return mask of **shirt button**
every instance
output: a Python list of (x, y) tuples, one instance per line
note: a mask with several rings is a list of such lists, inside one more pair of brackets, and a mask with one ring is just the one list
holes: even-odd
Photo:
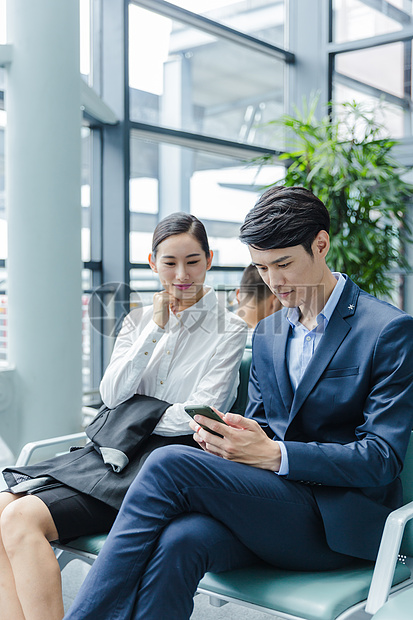
[(181, 318), (181, 314), (179, 313), (175, 316), (177, 316), (177, 318)]
[(171, 354), (170, 353), (169, 349), (167, 352), (166, 350), (167, 355)]
[(155, 343), (156, 343), (156, 339), (153, 339), (152, 342)]
[(309, 337), (308, 335), (306, 338), (307, 341), (310, 341), (311, 339), (310, 335)]
[(148, 354), (147, 350), (145, 353), (144, 351), (144, 355), (148, 355)]
[(161, 380), (160, 383), (162, 386), (164, 382)]

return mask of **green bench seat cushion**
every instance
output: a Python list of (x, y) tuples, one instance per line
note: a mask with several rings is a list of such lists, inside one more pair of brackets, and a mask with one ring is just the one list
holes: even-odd
[[(222, 595), (272, 610), (284, 612), (311, 620), (333, 620), (350, 607), (367, 598), (373, 570), (373, 563), (356, 561), (350, 568), (325, 572), (299, 572), (279, 570), (268, 565), (264, 564), (218, 574), (207, 573), (200, 583), (200, 590), (210, 594)], [(106, 534), (80, 537), (70, 543), (71, 548), (98, 555), (106, 539)], [(410, 571), (407, 566), (399, 563), (396, 569), (393, 585), (400, 583), (410, 577)], [(394, 620), (392, 615), (378, 617), (382, 620)]]
[(97, 534), (99, 535), (87, 536), (82, 536), (72, 541), (68, 544), (64, 545), (65, 549), (69, 547), (80, 551), (84, 551), (93, 554), (98, 555), (103, 546), (108, 534)]
[[(201, 592), (226, 596), (256, 605), (309, 620), (333, 620), (350, 607), (367, 598), (373, 570), (373, 563), (357, 561), (349, 568), (325, 572), (298, 572), (279, 570), (264, 564), (218, 574), (207, 573), (200, 583), (199, 588)], [(393, 585), (410, 578), (410, 570), (402, 564), (398, 564)]]

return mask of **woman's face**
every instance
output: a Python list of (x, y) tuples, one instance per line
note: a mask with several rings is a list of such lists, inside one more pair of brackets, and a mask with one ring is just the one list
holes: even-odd
[(212, 258), (212, 251), (208, 259), (197, 239), (188, 232), (168, 237), (158, 245), (155, 257), (149, 254), (149, 262), (153, 271), (158, 273), (162, 286), (171, 296), (189, 305), (199, 300), (203, 294), (203, 285), (206, 275), (206, 271), (210, 269)]

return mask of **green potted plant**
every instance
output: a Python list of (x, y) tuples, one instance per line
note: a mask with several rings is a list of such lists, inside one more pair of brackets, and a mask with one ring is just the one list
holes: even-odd
[[(285, 177), (280, 183), (289, 186), (300, 185), (308, 188), (326, 204), (331, 216), (331, 247), (329, 255), (329, 265), (334, 270), (345, 272), (364, 290), (381, 297), (391, 297), (394, 292), (394, 273), (408, 268), (403, 249), (406, 243), (411, 241), (409, 227), (406, 221), (407, 206), (413, 195), (413, 186), (402, 178), (407, 170), (394, 159), (391, 151), (398, 142), (385, 136), (384, 127), (377, 121), (376, 110), (366, 110), (364, 106), (355, 102), (329, 105), (331, 112), (319, 120), (316, 115), (318, 97), (312, 97), (308, 104), (304, 100), (302, 113), (295, 107), (295, 115), (286, 115), (271, 123), (286, 132), (287, 152), (279, 158), (288, 161)], [(274, 163), (274, 156), (263, 156), (262, 163)]]

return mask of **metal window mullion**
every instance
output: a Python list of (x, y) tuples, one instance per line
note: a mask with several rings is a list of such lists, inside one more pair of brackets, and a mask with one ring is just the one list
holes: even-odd
[(171, 129), (139, 122), (131, 121), (129, 126), (139, 137), (149, 139), (158, 142), (164, 142), (212, 153), (237, 157), (258, 156), (266, 154), (270, 154), (276, 157), (282, 154), (283, 151), (259, 146), (244, 144), (233, 141), (216, 138), (202, 134), (197, 134), (179, 130)]
[(369, 7), (397, 22), (401, 24), (407, 23), (411, 23), (411, 15), (407, 12), (400, 9), (390, 2), (386, 0), (359, 0), (364, 4)]
[(101, 0), (91, 0), (91, 31), (90, 35), (91, 41), (91, 85), (97, 94), (102, 95), (103, 74), (102, 49), (103, 13)]
[(404, 110), (404, 135), (411, 135), (412, 131), (412, 41), (411, 40), (403, 42), (403, 88), (405, 98), (409, 105)]
[(410, 26), (403, 29), (403, 30), (358, 40), (339, 43), (335, 42), (330, 42), (327, 46), (327, 52), (336, 54), (341, 53), (346, 53), (395, 43), (411, 40), (413, 37), (413, 26)]
[(336, 83), (339, 83), (359, 92), (370, 95), (377, 99), (383, 97), (387, 102), (400, 107), (406, 110), (411, 110), (410, 98), (406, 96), (403, 98), (395, 95), (389, 92), (356, 79), (350, 76), (336, 72), (334, 72), (334, 79)]
[(241, 32), (203, 16), (192, 12), (162, 0), (132, 0), (133, 4), (169, 18), (176, 20), (203, 31), (214, 36), (224, 39), (270, 56), (291, 63), (295, 61), (295, 57), (293, 53), (271, 44), (265, 41)]

